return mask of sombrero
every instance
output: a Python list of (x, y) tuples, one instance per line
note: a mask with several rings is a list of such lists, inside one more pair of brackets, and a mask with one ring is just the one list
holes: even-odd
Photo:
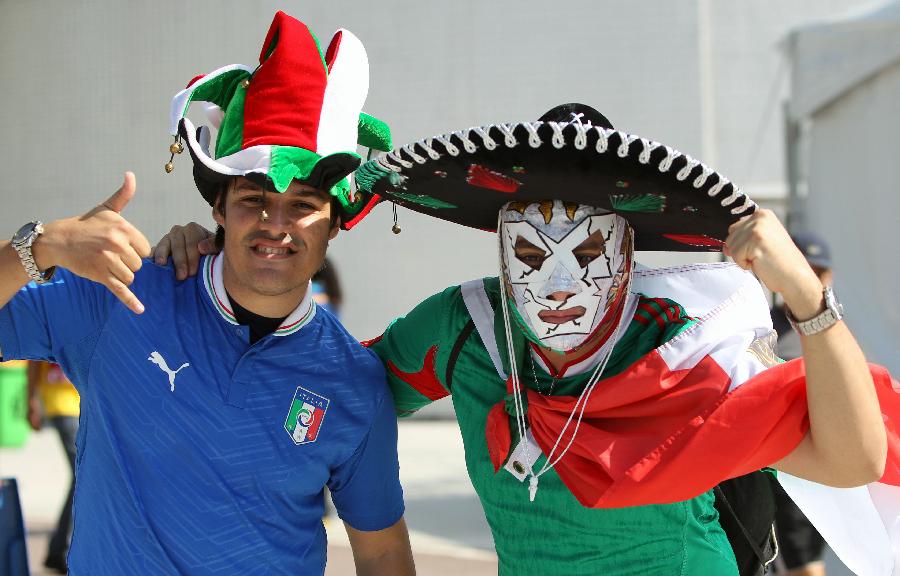
[(580, 104), (566, 104), (552, 109), (538, 121), (481, 126), (420, 140), (379, 156), (360, 167), (355, 176), (360, 189), (409, 209), (463, 225), (494, 232), (500, 207), (510, 201), (530, 202), (551, 199), (600, 207), (625, 217), (635, 231), (636, 250), (687, 251), (720, 251), (731, 223), (754, 212), (756, 205), (741, 190), (716, 171), (688, 155), (654, 141), (614, 129), (607, 119), (593, 108)]
[[(356, 144), (384, 151), (391, 149), (390, 130), (385, 123), (361, 111), (368, 89), (368, 59), (362, 43), (348, 30), (338, 29), (324, 54), (315, 36), (304, 23), (279, 11), (274, 18), (262, 47), (258, 66), (229, 65), (195, 78), (172, 99), (170, 133), (176, 140), (170, 147), (171, 157), (165, 171), (172, 172), (174, 155), (183, 151), (182, 141), (186, 142), (194, 163), (193, 171), (195, 182), (205, 200), (212, 205), (222, 182), (233, 176), (245, 176), (276, 192), (284, 192), (294, 179), (327, 191), (338, 200), (344, 229), (353, 226), (364, 213), (369, 196), (356, 194), (347, 177), (362, 163)], [(210, 130), (205, 125), (197, 128), (185, 116), (191, 102), (207, 102), (207, 116), (217, 131), (214, 150), (210, 151)]]

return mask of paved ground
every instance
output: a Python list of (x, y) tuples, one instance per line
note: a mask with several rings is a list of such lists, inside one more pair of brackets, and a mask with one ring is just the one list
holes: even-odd
[[(408, 523), (418, 571), (422, 575), (494, 576), (497, 572), (497, 563), (489, 530), (464, 470), (461, 440), (455, 422), (414, 421), (400, 423), (401, 475), (406, 495)], [(58, 438), (51, 429), (32, 435), (25, 447), (13, 449), (0, 449), (0, 477), (17, 477), (28, 535), (29, 559), (33, 576), (50, 576), (54, 572), (45, 572), (41, 564), (46, 552), (46, 545), (65, 494), (69, 474)], [(340, 520), (328, 519), (329, 542), (327, 576), (343, 576), (354, 573), (351, 552)]]
[[(402, 478), (407, 502), (407, 520), (419, 575), (436, 575), (494, 576), (498, 570), (489, 529), (465, 473), (461, 440), (455, 421), (438, 421), (405, 421), (400, 424), (399, 448)], [(0, 449), (0, 477), (14, 476), (18, 478), (29, 540), (29, 558), (34, 576), (50, 576), (41, 567), (48, 538), (66, 490), (69, 473), (55, 432), (48, 430), (33, 435), (24, 448)], [(327, 523), (329, 542), (327, 576), (343, 576), (354, 573), (351, 554), (341, 522), (335, 519)], [(847, 576), (851, 575), (832, 554), (827, 560), (828, 576)]]

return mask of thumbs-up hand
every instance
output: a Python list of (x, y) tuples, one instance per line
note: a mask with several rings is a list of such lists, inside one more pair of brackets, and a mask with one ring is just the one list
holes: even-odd
[(43, 270), (53, 266), (61, 266), (80, 276), (103, 284), (130, 309), (138, 314), (144, 311), (143, 305), (128, 287), (134, 281), (134, 273), (141, 268), (141, 259), (150, 255), (150, 246), (144, 235), (120, 215), (135, 194), (135, 175), (127, 171), (122, 186), (106, 200), (82, 216), (52, 222), (44, 225), (44, 232), (33, 245), (33, 252), (37, 266)]

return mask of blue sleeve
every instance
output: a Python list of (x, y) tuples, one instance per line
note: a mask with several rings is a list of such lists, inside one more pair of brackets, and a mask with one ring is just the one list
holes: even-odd
[(400, 520), (404, 512), (403, 494), (399, 479), (399, 466), (397, 452), (398, 431), (393, 404), (389, 395), (385, 394), (379, 402), (370, 429), (353, 455), (334, 472), (329, 482), (332, 498), (340, 518), (355, 529), (363, 531), (374, 531), (388, 528)]
[(102, 285), (79, 277), (64, 269), (58, 269), (53, 281), (39, 285), (30, 283), (21, 289), (0, 311), (0, 353), (3, 359), (29, 359), (56, 362), (61, 350), (68, 345), (78, 342), (102, 328), (116, 298)]

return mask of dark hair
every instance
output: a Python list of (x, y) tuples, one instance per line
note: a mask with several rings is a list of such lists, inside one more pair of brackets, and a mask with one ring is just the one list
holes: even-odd
[[(224, 181), (217, 192), (213, 208), (224, 218), (226, 210), (226, 199), (230, 184), (234, 179)], [(334, 196), (330, 196), (330, 219), (332, 228), (337, 225), (337, 220), (340, 216), (340, 204)], [(224, 248), (225, 232), (223, 226), (217, 225), (215, 232), (215, 246), (219, 252)]]
[[(216, 196), (213, 208), (216, 211), (224, 218), (226, 209), (226, 202), (225, 202), (230, 185), (229, 185), (234, 179), (229, 179), (221, 184)], [(220, 252), (224, 249), (225, 231), (223, 226), (217, 225), (215, 232), (215, 237), (214, 241), (216, 249)]]

